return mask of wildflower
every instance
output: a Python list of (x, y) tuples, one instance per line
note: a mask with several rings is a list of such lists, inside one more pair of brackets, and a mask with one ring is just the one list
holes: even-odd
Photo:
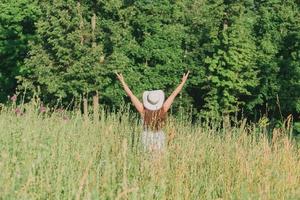
[(23, 114), (23, 113), (20, 108), (16, 108), (15, 110), (15, 114), (18, 116), (22, 116)]
[(40, 108), (40, 112), (43, 113), (47, 112), (46, 111), (46, 107), (42, 105)]
[(13, 102), (16, 102), (17, 98), (17, 95), (15, 94), (9, 99)]

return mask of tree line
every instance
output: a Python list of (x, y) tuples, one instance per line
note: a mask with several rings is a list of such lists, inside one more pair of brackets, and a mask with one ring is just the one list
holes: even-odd
[(275, 118), (285, 117), (292, 114), (297, 121), (300, 116), (300, 2), (295, 0), (138, 0), (28, 0), (1, 0), (0, 8), (0, 100), (5, 103), (7, 96), (19, 91), (26, 91), (26, 95), (39, 94), (45, 103), (52, 103), (60, 99), (65, 103), (99, 91), (101, 103), (111, 107), (128, 101), (115, 76), (114, 71), (121, 72), (134, 92), (140, 97), (144, 90), (163, 89), (168, 95), (179, 82), (183, 73), (190, 69), (191, 73), (190, 79), (174, 109), (181, 107), (188, 108), (193, 106), (198, 114), (211, 117), (238, 113), (253, 119), (266, 115)]

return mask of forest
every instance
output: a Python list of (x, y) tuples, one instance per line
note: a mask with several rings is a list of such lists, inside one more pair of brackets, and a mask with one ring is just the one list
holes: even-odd
[(123, 74), (130, 87), (140, 99), (144, 90), (163, 89), (168, 96), (178, 83), (183, 73), (191, 71), (187, 84), (173, 107), (175, 113), (180, 109), (193, 110), (193, 115), (216, 118), (221, 116), (236, 115), (253, 120), (266, 117), (275, 121), (284, 119), (289, 116), (293, 117), (296, 130), (300, 129), (300, 2), (295, 0), (148, 0), (8, 0), (1, 0), (0, 8), (0, 99), (5, 105), (13, 95), (25, 95), (27, 100), (37, 94), (45, 104), (52, 105), (59, 101), (64, 105), (80, 101), (84, 96), (91, 101), (94, 94), (99, 91), (101, 105), (117, 108), (129, 102), (114, 73), (119, 72)]

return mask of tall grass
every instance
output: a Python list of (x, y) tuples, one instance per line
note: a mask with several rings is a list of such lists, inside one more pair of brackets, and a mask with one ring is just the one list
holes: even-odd
[(247, 126), (243, 122), (236, 126), (224, 129), (204, 124), (197, 124), (192, 125), (187, 121), (179, 121), (171, 117), (165, 130), (171, 139), (163, 156), (158, 158), (142, 151), (139, 135), (142, 130), (138, 119), (132, 119), (127, 112), (111, 113), (100, 112), (100, 120), (95, 122), (84, 120), (80, 112), (75, 111), (71, 113), (57, 112), (50, 113), (46, 112), (40, 113), (38, 109), (33, 106), (27, 106), (25, 114), (16, 113), (6, 107), (0, 112), (0, 199), (300, 199), (300, 175), (299, 150), (287, 135), (282, 131), (274, 129), (274, 138), (269, 138), (257, 125)]

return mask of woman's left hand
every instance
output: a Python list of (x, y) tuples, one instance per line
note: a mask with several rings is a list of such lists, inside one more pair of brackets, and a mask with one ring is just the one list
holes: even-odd
[(115, 73), (117, 76), (118, 80), (122, 83), (124, 82), (124, 78), (122, 74), (120, 73), (115, 72)]

